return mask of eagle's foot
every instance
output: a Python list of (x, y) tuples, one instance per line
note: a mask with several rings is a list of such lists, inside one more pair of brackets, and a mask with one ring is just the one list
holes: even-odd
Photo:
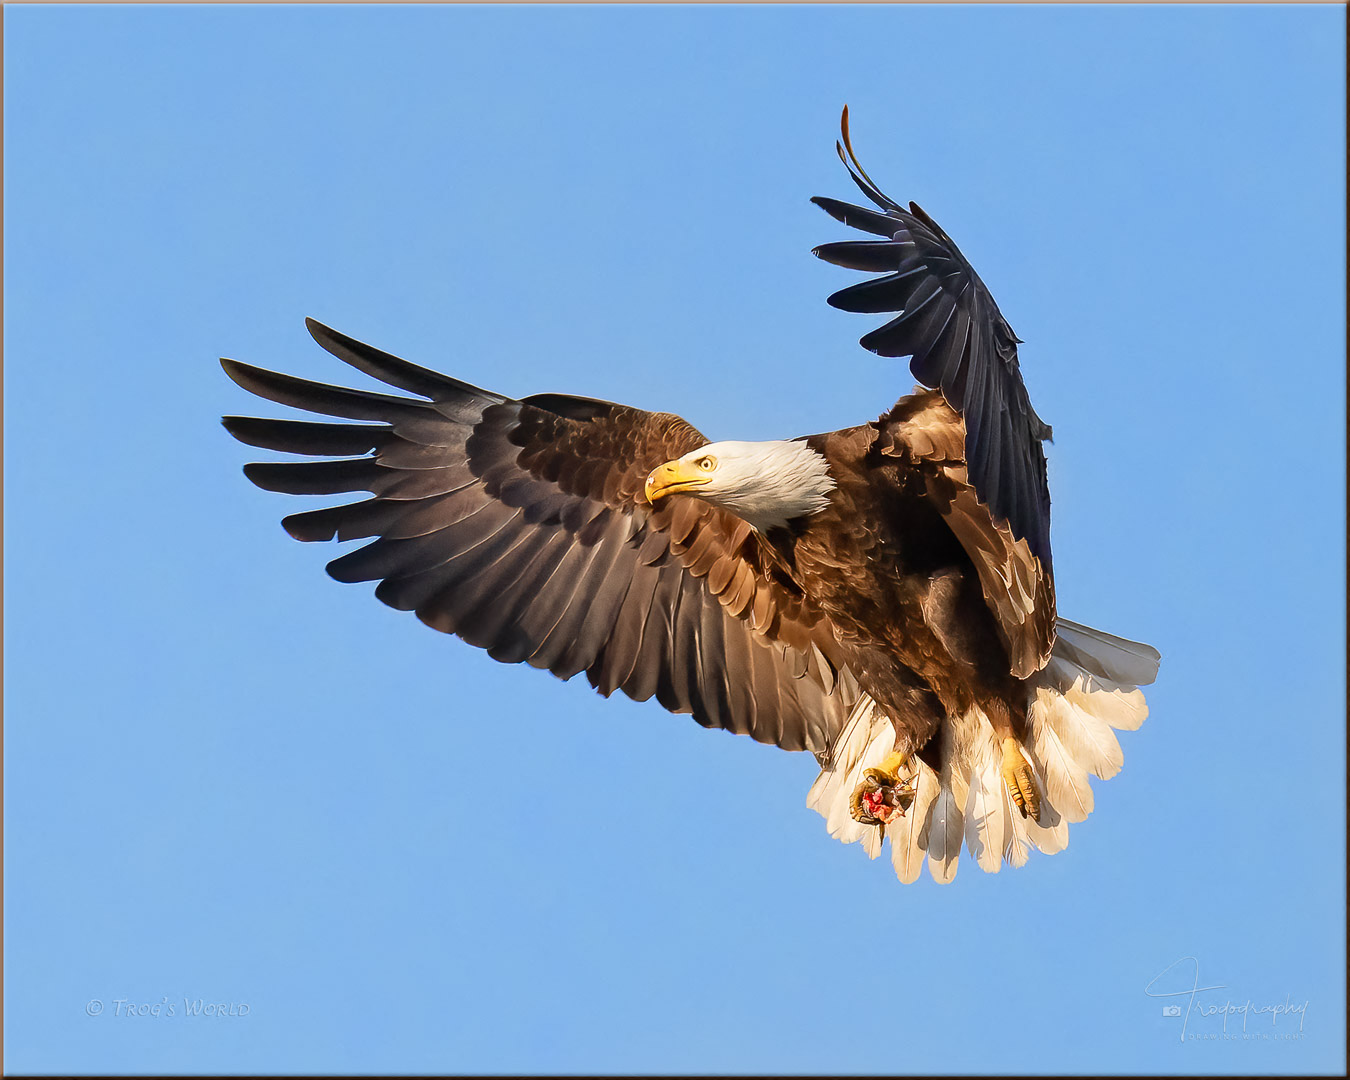
[(850, 812), (855, 821), (869, 825), (885, 825), (905, 813), (915, 800), (914, 777), (901, 778), (898, 773), (910, 763), (910, 756), (896, 752), (888, 756), (878, 767), (865, 770), (861, 781), (850, 796)]
[(1037, 786), (1029, 763), (1016, 739), (1010, 736), (1003, 740), (1002, 777), (1014, 802), (1024, 817), (1029, 816), (1039, 823), (1040, 817), (1041, 794)]

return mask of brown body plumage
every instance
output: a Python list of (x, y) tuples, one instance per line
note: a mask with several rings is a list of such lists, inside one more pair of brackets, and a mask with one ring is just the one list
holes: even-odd
[[(935, 391), (921, 391), (902, 400), (875, 423), (807, 440), (829, 460), (838, 488), (827, 510), (807, 520), (800, 534), (772, 538), (784, 548), (799, 583), (830, 621), (862, 686), (897, 724), (897, 748), (916, 753), (928, 744), (944, 716), (962, 714), (975, 705), (1021, 731), (1028, 697), (1021, 677), (1039, 668), (1053, 645), (1054, 605), (1052, 580), (1026, 548), (1005, 530), (973, 528), (957, 519), (974, 512), (983, 523), (990, 519), (965, 482), (962, 421)], [(1017, 607), (1017, 587), (1028, 586), (1036, 601), (1029, 612)], [(962, 546), (958, 529), (983, 541), (973, 553)], [(983, 583), (975, 558), (986, 568)]]
[(247, 476), (265, 489), (301, 494), (368, 491), (370, 500), (291, 515), (283, 524), (299, 540), (375, 539), (328, 565), (340, 582), (377, 581), (378, 598), (507, 662), (526, 662), (567, 679), (581, 672), (605, 696), (617, 691), (785, 749), (814, 751), (824, 768), (810, 798), (837, 836), (878, 849), (887, 823), (901, 880), (911, 880), (925, 854), (938, 880), (950, 880), (962, 837), (985, 869), (1023, 861), (1030, 846), (1057, 851), (1092, 802), (1085, 774), (1111, 775), (1120, 755), (1109, 727), (1135, 727), (1144, 715), (1140, 685), (1157, 671), (1155, 651), (1057, 619), (1049, 549), (1049, 501), (1041, 442), (1050, 432), (1031, 409), (1017, 369), (1016, 340), (987, 291), (946, 234), (914, 205), (907, 212), (881, 194), (841, 146), (852, 176), (883, 213), (817, 199), (835, 217), (887, 238), (817, 249), (829, 262), (892, 273), (834, 295), (836, 307), (901, 313), (863, 342), (889, 355), (912, 355), (914, 372), (928, 384), (869, 424), (786, 443), (711, 443), (680, 417), (554, 393), (515, 400), (408, 363), (310, 321), (313, 337), (334, 356), (415, 398), (341, 389), (223, 360), (228, 374), (245, 389), (282, 404), (363, 423), (337, 424), (226, 417), (230, 433), (252, 446), (344, 460), (248, 465)]

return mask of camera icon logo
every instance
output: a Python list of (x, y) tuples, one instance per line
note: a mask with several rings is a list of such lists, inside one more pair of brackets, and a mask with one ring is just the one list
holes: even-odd
[(1179, 1017), (1182, 1013), (1181, 1007), (1176, 1005), (1167, 1005), (1162, 1007), (1162, 1015), (1165, 1017)]

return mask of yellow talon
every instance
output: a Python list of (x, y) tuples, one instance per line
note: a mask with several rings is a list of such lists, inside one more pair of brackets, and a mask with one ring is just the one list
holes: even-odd
[(892, 777), (891, 783), (895, 782), (894, 777), (898, 775), (900, 769), (906, 767), (910, 759), (909, 755), (893, 750), (878, 766), (877, 770)]
[(903, 816), (913, 801), (915, 794), (912, 779), (900, 780), (899, 773), (911, 762), (908, 755), (893, 751), (876, 767), (865, 769), (861, 783), (856, 786), (850, 797), (850, 812), (853, 819), (863, 824), (884, 826), (898, 816)]
[(1024, 818), (1029, 814), (1033, 820), (1039, 822), (1041, 796), (1032, 774), (1031, 768), (1016, 739), (1008, 736), (1003, 742), (1002, 776), (1016, 805)]

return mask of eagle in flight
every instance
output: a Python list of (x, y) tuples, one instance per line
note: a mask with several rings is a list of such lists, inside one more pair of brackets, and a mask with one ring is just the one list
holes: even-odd
[(1089, 774), (1109, 779), (1123, 764), (1114, 729), (1135, 730), (1147, 715), (1140, 687), (1156, 678), (1157, 651), (1057, 616), (1050, 543), (1050, 506), (1043, 444), (1051, 430), (1035, 413), (1020, 375), (1016, 337), (990, 293), (953, 241), (916, 203), (902, 208), (873, 184), (852, 151), (845, 108), (838, 156), (874, 209), (820, 197), (812, 201), (838, 221), (876, 238), (823, 244), (813, 254), (833, 264), (877, 274), (828, 297), (836, 309), (893, 316), (860, 343), (883, 357), (908, 357), (919, 387), (872, 422), (784, 442), (711, 442), (680, 417), (562, 393), (509, 398), (399, 359), (309, 320), (314, 340), (338, 359), (413, 397), (344, 389), (222, 360), (231, 379), (264, 399), (357, 424), (225, 417), (229, 433), (250, 446), (332, 460), (248, 464), (245, 475), (263, 489), (294, 494), (370, 493), (365, 500), (292, 514), (282, 524), (300, 541), (376, 539), (327, 565), (338, 582), (375, 581), (377, 598), (508, 663), (525, 662), (567, 679), (582, 672), (602, 695), (621, 692), (761, 742), (815, 754), (822, 769), (807, 798), (834, 836), (878, 856), (887, 838), (899, 880), (916, 881), (924, 860), (939, 883), (953, 880), (963, 844), (982, 870), (1024, 865), (1032, 849), (1057, 853), (1094, 806)]

